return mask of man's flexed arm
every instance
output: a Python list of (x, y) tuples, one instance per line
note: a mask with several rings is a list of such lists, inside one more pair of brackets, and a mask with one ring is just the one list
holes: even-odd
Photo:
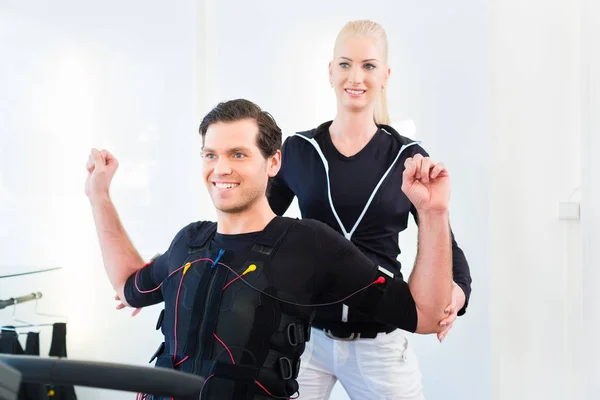
[(114, 156), (106, 150), (99, 151), (92, 148), (87, 164), (88, 175), (85, 186), (85, 192), (89, 199), (91, 206), (102, 255), (104, 264), (109, 279), (122, 303), (127, 305), (124, 294), (124, 286), (127, 278), (145, 265), (144, 261), (133, 245), (121, 223), (117, 212), (109, 196), (110, 183), (118, 167), (118, 162)]
[(444, 328), (439, 326), (439, 322), (445, 317), (444, 310), (451, 300), (452, 284), (452, 254), (448, 207), (450, 196), (449, 174), (445, 167), (442, 163), (435, 163), (429, 158), (417, 154), (412, 158), (408, 158), (405, 162), (402, 189), (418, 212), (419, 223), (418, 228), (418, 250), (415, 265), (409, 279), (409, 287), (417, 307), (418, 318), (417, 333), (432, 333), (440, 331)]

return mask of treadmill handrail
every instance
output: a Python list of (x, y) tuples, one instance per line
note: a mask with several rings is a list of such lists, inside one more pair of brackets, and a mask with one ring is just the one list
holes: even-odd
[(144, 367), (104, 362), (96, 362), (50, 357), (0, 354), (0, 361), (19, 371), (22, 375), (22, 382), (39, 383), (51, 383), (59, 385), (72, 385), (151, 394), (157, 396), (197, 399), (204, 383), (205, 379), (199, 376), (164, 368)]

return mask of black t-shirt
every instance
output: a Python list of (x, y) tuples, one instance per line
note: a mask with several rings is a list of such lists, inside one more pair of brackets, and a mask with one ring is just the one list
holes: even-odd
[(223, 249), (227, 249), (233, 251), (240, 251), (253, 243), (259, 236), (261, 232), (251, 232), (253, 233), (239, 234), (224, 234), (216, 233), (210, 245), (215, 248)]
[[(429, 156), (422, 147), (410, 139), (401, 136), (389, 126), (380, 125), (375, 135), (361, 151), (350, 157), (343, 156), (333, 145), (329, 132), (330, 121), (304, 134), (315, 139), (313, 143), (297, 135), (287, 138), (282, 147), (282, 166), (279, 173), (273, 180), (268, 195), (270, 205), (276, 214), (283, 215), (296, 195), (302, 217), (322, 221), (343, 235), (351, 233), (350, 240), (374, 262), (400, 273), (398, 234), (407, 228), (409, 214), (413, 215), (418, 224), (416, 209), (401, 190), (405, 159), (418, 154)], [(464, 314), (471, 291), (471, 276), (466, 258), (453, 237), (453, 279), (465, 292), (467, 302), (458, 315)], [(315, 322), (324, 327), (338, 327), (342, 317), (341, 304), (318, 310)], [(358, 331), (365, 328), (372, 319), (368, 316), (350, 311), (346, 326), (351, 326)], [(328, 165), (327, 175), (319, 150)], [(333, 213), (331, 202), (337, 214)], [(331, 193), (330, 201), (328, 187)]]
[[(291, 226), (273, 254), (270, 262), (269, 281), (277, 290), (300, 304), (320, 304), (343, 299), (356, 292), (361, 292), (343, 301), (381, 321), (412, 332), (416, 331), (417, 321), (416, 305), (407, 284), (399, 279), (386, 283), (385, 290), (380, 300), (374, 301), (371, 297), (367, 302), (363, 296), (373, 296), (373, 291), (362, 290), (382, 275), (377, 266), (350, 242), (326, 225), (318, 221), (308, 220), (298, 220)], [(181, 267), (188, 254), (188, 247), (213, 223), (207, 222), (198, 222), (189, 225), (178, 233), (168, 250), (128, 279), (124, 287), (126, 301), (133, 307), (149, 306), (163, 301), (163, 294), (159, 287), (168, 276)], [(259, 232), (235, 235), (227, 235), (215, 234), (210, 243), (210, 248), (238, 251), (252, 244), (259, 234)]]
[[(363, 149), (353, 156), (346, 156), (339, 152), (332, 142), (330, 135), (321, 135), (316, 139), (328, 161), (332, 199), (342, 223), (343, 223), (347, 232), (351, 231), (379, 181), (386, 171), (400, 149), (400, 143), (392, 139), (389, 134), (379, 128), (376, 133)], [(390, 160), (390, 163), (373, 162), (373, 160)], [(306, 216), (310, 219), (315, 217)], [(382, 254), (384, 258), (388, 255)]]

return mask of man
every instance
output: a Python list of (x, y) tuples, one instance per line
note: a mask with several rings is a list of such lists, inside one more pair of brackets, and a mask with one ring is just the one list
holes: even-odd
[(311, 220), (298, 220), (276, 216), (269, 206), (266, 196), (269, 180), (277, 174), (281, 161), (281, 131), (271, 116), (246, 99), (220, 103), (204, 117), (200, 127), (203, 143), (203, 178), (217, 212), (218, 222), (195, 222), (185, 227), (177, 234), (166, 252), (146, 265), (128, 238), (109, 195), (109, 186), (119, 163), (108, 151), (91, 150), (87, 166), (86, 192), (91, 204), (107, 275), (123, 305), (140, 308), (164, 301), (165, 307), (158, 321), (165, 338), (155, 356), (157, 367), (173, 368), (207, 377), (201, 399), (250, 399), (289, 398), (298, 392), (297, 378), (300, 356), (309, 337), (310, 325), (316, 307), (341, 302), (356, 307), (382, 321), (406, 330), (425, 334), (442, 331), (438, 324), (445, 316), (443, 310), (450, 300), (452, 287), (451, 244), (448, 216), (449, 178), (444, 166), (425, 159), (406, 160), (402, 189), (417, 208), (419, 215), (419, 249), (414, 269), (408, 284), (372, 262), (347, 240), (325, 224)]

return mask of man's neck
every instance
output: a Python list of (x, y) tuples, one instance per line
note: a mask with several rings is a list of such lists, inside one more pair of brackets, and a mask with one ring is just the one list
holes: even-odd
[(221, 234), (241, 234), (262, 231), (276, 215), (269, 206), (267, 198), (263, 197), (248, 209), (239, 213), (229, 213), (218, 211), (217, 216), (218, 225), (217, 226), (217, 232)]

